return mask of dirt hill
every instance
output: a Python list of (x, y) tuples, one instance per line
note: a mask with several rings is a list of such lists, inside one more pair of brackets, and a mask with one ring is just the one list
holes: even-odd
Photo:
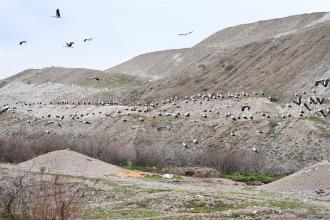
[[(177, 96), (191, 95), (201, 91), (222, 92), (231, 92), (262, 90), (282, 101), (287, 101), (295, 92), (304, 91), (310, 91), (315, 81), (319, 79), (330, 77), (328, 70), (329, 48), (329, 36), (330, 17), (328, 13), (313, 13), (235, 26), (219, 31), (192, 48), (154, 52), (138, 56), (124, 63), (104, 71), (80, 69), (52, 68), (47, 68), (39, 70), (28, 70), (7, 79), (8, 82), (20, 82), (26, 84), (34, 84), (38, 85), (50, 82), (110, 89), (114, 87), (121, 87), (120, 92), (112, 90), (110, 93), (99, 91), (100, 96), (113, 96), (121, 101), (146, 101)], [(102, 79), (97, 83), (89, 78), (96, 75)], [(321, 92), (329, 95), (329, 90)]]
[[(328, 13), (314, 13), (294, 16), (242, 25), (222, 30), (191, 48), (155, 52), (141, 55), (113, 68), (103, 71), (81, 69), (49, 68), (38, 70), (28, 70), (5, 80), (0, 89), (1, 104), (8, 104), (12, 108), (0, 117), (0, 146), (4, 146), (0, 155), (7, 160), (26, 160), (35, 153), (44, 152), (44, 148), (57, 149), (70, 148), (112, 163), (124, 163), (128, 160), (144, 163), (168, 165), (204, 165), (214, 167), (221, 171), (226, 170), (248, 169), (281, 174), (294, 172), (310, 164), (330, 159), (330, 116), (329, 86), (315, 86), (316, 80), (330, 78), (329, 54), (330, 48), (330, 22)], [(23, 159), (14, 157), (18, 154), (13, 152), (28, 148)], [(298, 99), (301, 94), (302, 105), (296, 105), (291, 101)], [(325, 99), (320, 103), (311, 103), (311, 96), (315, 102), (317, 97)], [(252, 108), (248, 111), (241, 111), (245, 104)], [(7, 137), (19, 137), (13, 141)], [(15, 146), (8, 150), (4, 150), (9, 146)]]
[(76, 176), (83, 176), (104, 178), (109, 175), (111, 175), (122, 170), (121, 168), (101, 161), (84, 155), (79, 153), (68, 150), (59, 150), (61, 151), (56, 151), (42, 155), (25, 162), (19, 164), (14, 168), (25, 171), (38, 172), (43, 172), (53, 174), (58, 174)]
[(329, 176), (330, 168), (330, 163), (326, 161), (325, 162), (321, 162), (307, 167), (293, 174), (279, 180), (275, 182), (262, 186), (260, 188), (269, 190), (273, 191), (284, 192), (288, 192), (304, 194), (308, 193), (324, 195), (330, 195), (330, 174)]

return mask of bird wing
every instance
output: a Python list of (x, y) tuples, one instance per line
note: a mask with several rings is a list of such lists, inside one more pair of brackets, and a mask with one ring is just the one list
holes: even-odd
[(321, 84), (322, 80), (318, 80), (317, 82), (316, 80), (315, 86), (318, 86), (320, 82)]
[(189, 35), (193, 33), (193, 31), (191, 31), (187, 33), (183, 33), (177, 34), (181, 36), (185, 36)]

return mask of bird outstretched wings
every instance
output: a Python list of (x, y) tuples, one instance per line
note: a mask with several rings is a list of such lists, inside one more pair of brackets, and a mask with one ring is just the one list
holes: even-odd
[(91, 41), (95, 38), (85, 38), (83, 41), (85, 42), (90, 41)]
[(67, 42), (65, 43), (66, 45), (62, 47), (74, 48), (73, 47), (73, 45), (76, 43), (72, 42)]
[(183, 33), (177, 34), (180, 36), (185, 36), (189, 35), (193, 33), (193, 31), (191, 31), (187, 33)]

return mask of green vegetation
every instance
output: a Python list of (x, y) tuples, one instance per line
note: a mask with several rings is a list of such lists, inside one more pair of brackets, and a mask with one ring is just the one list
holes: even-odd
[(277, 180), (283, 177), (281, 176), (274, 176), (269, 174), (259, 173), (238, 172), (237, 172), (233, 172), (235, 173), (221, 175), (221, 178), (225, 178), (230, 179), (235, 181), (248, 183), (248, 184), (252, 182), (257, 181), (264, 183), (269, 183)]
[[(143, 177), (147, 180), (158, 180), (163, 179), (162, 175), (158, 174), (150, 174)], [(172, 179), (176, 181), (180, 181), (184, 178), (181, 176), (180, 176), (174, 175)]]
[(306, 119), (308, 119), (319, 124), (325, 125), (329, 125), (329, 123), (322, 119), (318, 116), (310, 116)]
[(157, 180), (162, 179), (162, 176), (159, 174), (151, 174), (144, 176), (145, 179), (152, 180)]
[(277, 202), (271, 201), (269, 204), (269, 206), (271, 206), (279, 208), (282, 210), (301, 210), (297, 213), (296, 213), (298, 217), (303, 218), (308, 218), (308, 216), (315, 215), (318, 211), (318, 209), (314, 206), (312, 204), (308, 204), (300, 201), (294, 200), (288, 200), (284, 201), (275, 201)]
[(280, 120), (278, 119), (271, 119), (269, 120), (270, 126), (273, 130), (274, 129), (279, 125)]
[(321, 131), (326, 133), (330, 131), (330, 129), (327, 127), (330, 126), (330, 124), (326, 121), (323, 119), (322, 119), (318, 116), (310, 116), (308, 117), (307, 118), (307, 119), (313, 122), (317, 123), (317, 126)]
[(230, 204), (226, 204), (226, 203), (220, 201), (216, 203), (213, 204), (208, 202), (200, 201), (192, 201), (184, 207), (187, 209), (189, 209), (190, 212), (195, 213), (208, 213), (218, 211), (225, 211), (230, 209), (234, 209), (241, 208), (241, 207)]

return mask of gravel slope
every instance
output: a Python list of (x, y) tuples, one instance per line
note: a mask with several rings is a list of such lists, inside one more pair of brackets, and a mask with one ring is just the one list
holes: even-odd
[(40, 172), (43, 170), (47, 173), (56, 174), (60, 174), (74, 176), (80, 176), (93, 177), (104, 178), (122, 170), (120, 167), (106, 163), (101, 161), (70, 150), (59, 150), (39, 156), (28, 161), (19, 164), (14, 168), (21, 170), (36, 172)]

